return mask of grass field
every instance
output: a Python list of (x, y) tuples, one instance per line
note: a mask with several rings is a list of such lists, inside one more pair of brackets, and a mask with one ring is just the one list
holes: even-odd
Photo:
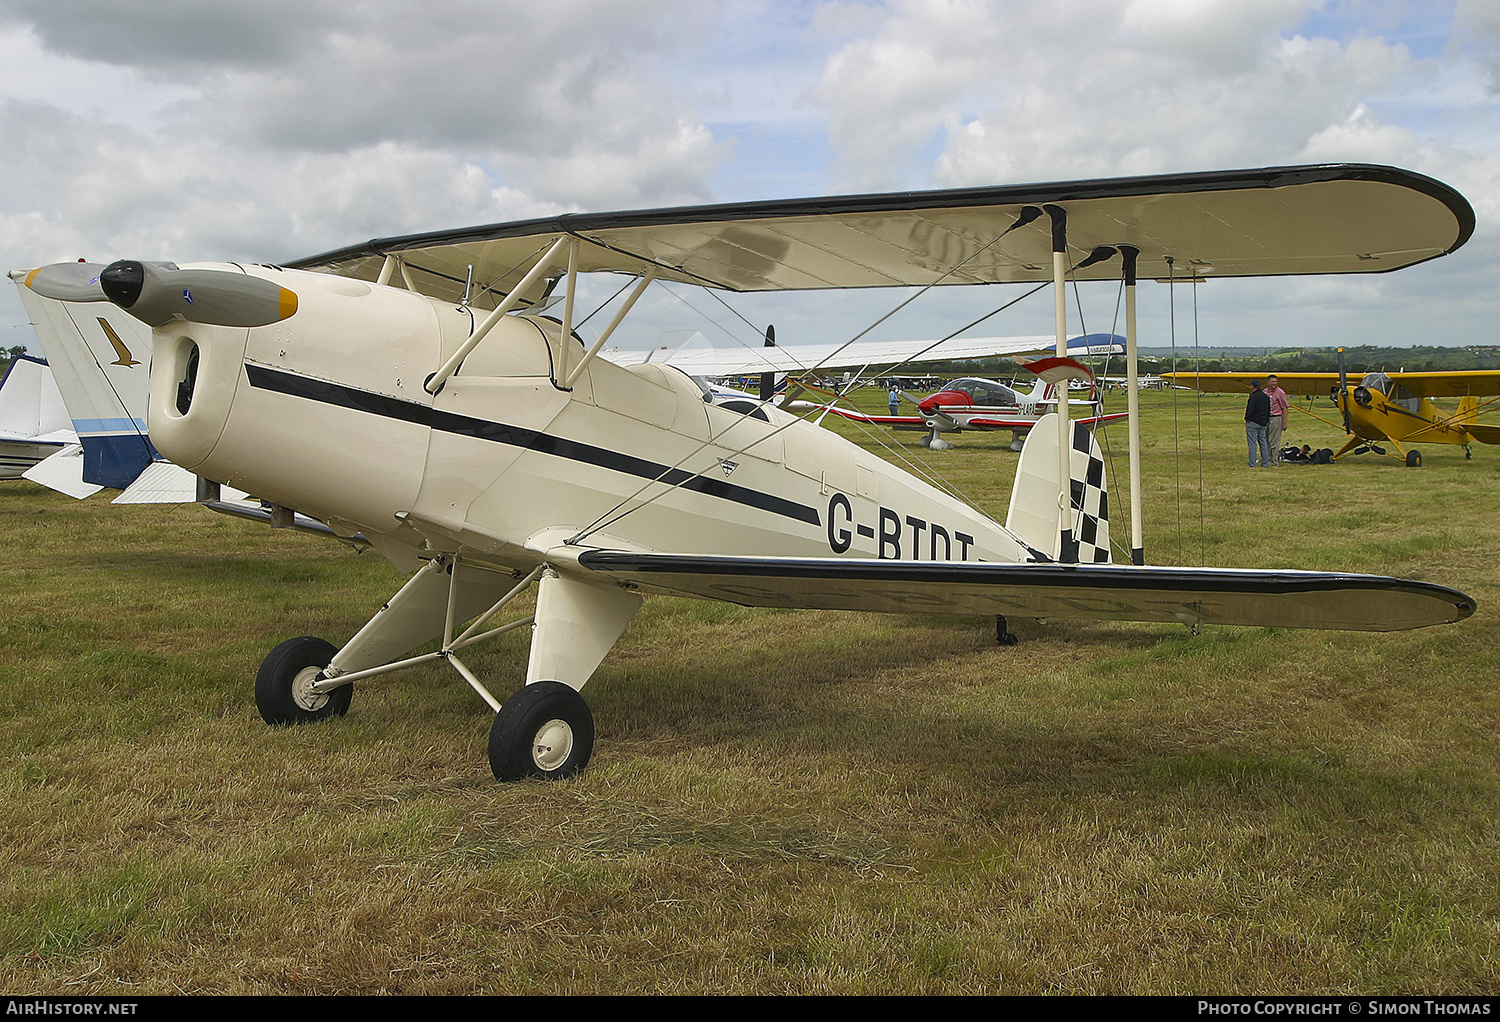
[[(497, 785), (484, 758), (491, 713), (447, 668), (419, 669), (357, 686), (349, 717), (313, 728), (267, 729), (255, 711), (251, 684), (260, 658), (284, 637), (311, 633), (342, 643), (401, 583), (376, 556), (183, 507), (110, 507), (107, 493), (79, 503), (23, 482), (0, 483), (0, 701), (0, 987), (8, 992), (122, 996), (173, 993), (1500, 993), (1499, 607), (1492, 565), (1500, 540), (1500, 450), (1426, 447), (1420, 470), (1369, 456), (1332, 466), (1246, 471), (1240, 400), (1151, 393), (1146, 408), (1147, 556), (1156, 563), (1345, 569), (1423, 578), (1470, 592), (1480, 610), (1461, 625), (1391, 635), (1012, 621), (1020, 646), (997, 648), (991, 620), (762, 611), (653, 598), (585, 690), (600, 728), (592, 766), (570, 783)], [(935, 467), (1002, 519), (1016, 459), (1005, 435), (964, 434), (951, 452), (923, 452), (903, 433), (902, 454)], [(467, 661), (503, 695), (522, 681), (525, 639), (509, 635)], [(1337, 432), (1298, 416), (1286, 440), (1338, 447)], [(1124, 508), (1125, 431), (1114, 429), (1114, 508)]]

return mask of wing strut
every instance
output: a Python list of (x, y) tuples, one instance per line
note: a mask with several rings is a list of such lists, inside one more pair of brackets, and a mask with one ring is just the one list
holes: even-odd
[(608, 325), (575, 367), (569, 372), (563, 384), (564, 389), (571, 389), (575, 381), (585, 368), (598, 354), (613, 333), (645, 291), (656, 278), (657, 272), (654, 268), (641, 277), (636, 287)]
[[(1144, 565), (1140, 457), (1138, 370), (1138, 349), (1136, 329), (1136, 296), (1138, 247), (1128, 244), (1097, 246), (1073, 271), (1120, 256), (1126, 296), (1127, 402), (1129, 433), (1130, 492), (1132, 536), (1131, 560), (1134, 565)], [(1058, 412), (1062, 522), (1059, 556), (1060, 563), (1078, 563), (1078, 546), (1071, 527), (1071, 414), (1066, 390), (1059, 387)], [(1056, 342), (1058, 358), (1067, 358), (1065, 281), (1067, 273), (1066, 211), (1061, 207), (1049, 204), (1043, 208), (1052, 220)]]
[(1130, 244), (1100, 245), (1075, 268), (1075, 272), (1093, 264), (1106, 261), (1118, 254), (1122, 260), (1122, 278), (1125, 289), (1126, 312), (1127, 410), (1129, 437), (1129, 455), (1131, 526), (1131, 562), (1138, 566), (1144, 565), (1142, 500), (1141, 492), (1138, 371), (1138, 347), (1136, 329), (1136, 296), (1138, 247)]
[[(473, 349), (502, 318), (516, 306), (530, 287), (553, 263), (561, 249), (574, 239), (567, 235), (561, 235), (520, 282), (467, 338), (447, 361), (423, 385), (428, 393), (435, 394)], [(564, 350), (568, 336), (564, 333)]]
[(1123, 244), (1118, 246), (1123, 262), (1126, 304), (1127, 390), (1130, 483), (1129, 488), (1131, 531), (1131, 562), (1136, 565), (1144, 565), (1143, 530), (1141, 483), (1138, 365), (1138, 343), (1136, 327), (1136, 290), (1137, 282), (1136, 265), (1140, 250), (1136, 246)]
[[(1057, 413), (1060, 493), (1059, 499), (1060, 546), (1058, 559), (1060, 563), (1072, 564), (1078, 561), (1077, 545), (1072, 526), (1071, 479), (1072, 425), (1069, 403), (1065, 399), (1059, 402)], [(1066, 210), (1056, 205), (1048, 204), (1042, 207), (1051, 219), (1052, 231), (1056, 350), (1057, 358), (1067, 358), (1066, 298), (1067, 252), (1066, 227)]]

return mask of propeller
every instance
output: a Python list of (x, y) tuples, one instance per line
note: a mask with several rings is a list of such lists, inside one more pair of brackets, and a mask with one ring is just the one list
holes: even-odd
[(99, 275), (99, 285), (108, 299), (138, 319), (156, 328), (177, 318), (200, 324), (233, 327), (263, 326), (289, 318), (297, 309), (297, 294), (274, 283), (243, 272), (209, 269), (181, 269), (171, 263), (148, 263), (123, 259), (109, 265)]
[(233, 327), (261, 326), (285, 320), (297, 311), (297, 294), (265, 279), (242, 272), (211, 269), (181, 269), (173, 263), (125, 261), (104, 265), (83, 262), (59, 263), (32, 269), (21, 281), (40, 296), (59, 301), (80, 303), (110, 301), (153, 328), (179, 318), (194, 323)]
[[(760, 400), (764, 402), (769, 402), (774, 398), (775, 386), (775, 372), (768, 372), (761, 375)], [(774, 325), (768, 325), (765, 336), (764, 347), (776, 347)]]
[(1348, 389), (1344, 353), (1344, 349), (1340, 346), (1337, 350), (1338, 358), (1339, 384), (1339, 404), (1342, 414), (1344, 427), (1347, 434), (1353, 434), (1350, 415), (1348, 407)]
[(36, 293), (53, 300), (72, 302), (95, 302), (109, 300), (99, 285), (99, 276), (105, 267), (99, 264), (79, 262), (53, 264), (33, 269), (24, 275), (23, 283)]

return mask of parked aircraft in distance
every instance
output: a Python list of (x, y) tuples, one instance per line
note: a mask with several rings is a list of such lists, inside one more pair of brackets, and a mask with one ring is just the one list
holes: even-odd
[(47, 361), (21, 353), (13, 358), (0, 383), (0, 478), (18, 479), (25, 472), (66, 445), (77, 441)]
[[(1351, 383), (1346, 372), (1277, 373), (1280, 386), (1289, 394), (1313, 397), (1329, 395), (1341, 418), (1337, 421), (1316, 414), (1309, 406), (1290, 406), (1345, 430), (1347, 441), (1332, 457), (1336, 460), (1350, 454), (1376, 453), (1403, 461), (1409, 468), (1421, 465), (1421, 455), (1415, 444), (1463, 445), (1466, 458), (1472, 458), (1471, 443), (1500, 444), (1500, 426), (1479, 422), (1480, 413), (1493, 407), (1500, 396), (1500, 369), (1438, 372), (1378, 371), (1364, 374), (1358, 383)], [(1249, 393), (1251, 381), (1273, 374), (1235, 373), (1175, 373), (1164, 377), (1182, 386), (1202, 391)], [(1450, 412), (1438, 406), (1432, 398), (1458, 398), (1457, 408)], [(1391, 456), (1379, 443), (1387, 442), (1398, 452)]]
[[(1020, 452), (1026, 436), (1048, 410), (1056, 408), (1059, 383), (1038, 379), (1031, 392), (1023, 393), (1000, 381), (968, 377), (951, 381), (937, 392), (922, 398), (901, 395), (918, 407), (919, 415), (887, 415), (869, 414), (834, 404), (814, 406), (850, 420), (885, 426), (900, 431), (920, 431), (926, 433), (917, 443), (935, 450), (946, 450), (953, 446), (940, 434), (973, 431), (1011, 430), (1012, 434), (1011, 450)], [(1099, 401), (1068, 399), (1069, 406), (1082, 406), (1094, 413), (1074, 420), (1082, 425), (1097, 426), (1127, 418), (1126, 412), (1099, 414)], [(1091, 372), (1080, 363), (1075, 363), (1080, 378), (1092, 380)], [(1021, 367), (1028, 368), (1028, 363), (1020, 360)]]

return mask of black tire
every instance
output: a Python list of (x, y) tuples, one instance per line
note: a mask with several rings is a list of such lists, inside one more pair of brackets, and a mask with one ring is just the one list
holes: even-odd
[(1405, 463), (1407, 467), (1419, 467), (1421, 464), (1421, 457), (1420, 452), (1413, 450), (1408, 452), (1405, 459)]
[(506, 700), (493, 722), (489, 745), (490, 764), (497, 781), (510, 782), (530, 777), (558, 781), (573, 776), (585, 768), (591, 756), (595, 732), (592, 714), (582, 696), (567, 685), (552, 680), (525, 685)]
[(262, 663), (257, 674), (255, 692), (257, 707), (265, 723), (275, 726), (309, 723), (346, 714), (352, 698), (352, 685), (346, 685), (325, 694), (307, 692), (306, 687), (331, 660), (337, 651), (336, 647), (320, 638), (305, 636), (287, 640), (272, 650)]

